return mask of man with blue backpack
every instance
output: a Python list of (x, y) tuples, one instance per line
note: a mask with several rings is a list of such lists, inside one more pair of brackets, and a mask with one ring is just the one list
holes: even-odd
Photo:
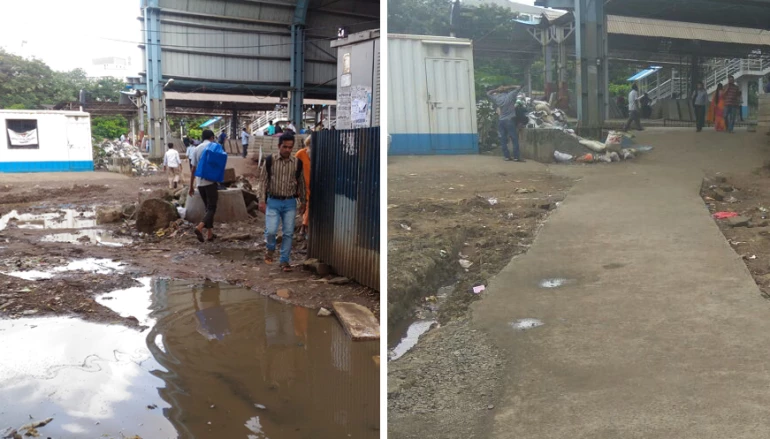
[[(279, 153), (267, 156), (260, 180), (261, 186), (259, 210), (266, 215), (265, 233), (267, 250), (265, 257), (265, 263), (272, 265), (277, 244), (277, 231), (281, 222), (283, 235), (280, 252), (280, 266), (282, 271), (287, 272), (292, 271), (290, 259), (295, 222), (297, 214), (303, 215), (306, 205), (306, 189), (304, 181), (303, 165), (302, 161), (292, 155), (295, 139), (294, 135), (290, 133), (285, 133), (279, 137)], [(297, 204), (299, 199), (299, 209)]]
[[(215, 142), (216, 136), (212, 130), (204, 130), (202, 136), (204, 141), (193, 150), (190, 158), (192, 168), (189, 194), (192, 198), (197, 182), (197, 187), (206, 209), (204, 217), (194, 230), (196, 236), (200, 242), (211, 241), (217, 237), (213, 232), (213, 226), (218, 200), (218, 184), (224, 180), (224, 175), (227, 159), (227, 155), (220, 144)], [(207, 236), (204, 240), (203, 229), (207, 228)]]

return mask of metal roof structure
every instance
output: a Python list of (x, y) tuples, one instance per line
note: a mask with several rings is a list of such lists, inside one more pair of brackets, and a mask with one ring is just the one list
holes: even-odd
[(676, 22), (669, 20), (610, 15), (607, 18), (608, 34), (613, 35), (624, 35), (657, 38), (664, 38), (702, 41), (726, 44), (750, 45), (755, 47), (770, 46), (770, 30), (763, 30), (759, 29), (685, 22)]
[[(146, 90), (151, 154), (154, 158), (161, 154), (164, 140), (165, 107), (164, 92), (190, 92), (207, 94), (226, 94), (269, 97), (287, 99), (290, 117), (301, 120), (305, 98), (330, 99), (336, 98), (337, 56), (330, 43), (338, 38), (338, 31), (354, 33), (379, 27), (380, 0), (141, 0), (144, 66), (143, 81), (134, 88)], [(237, 111), (255, 107), (230, 100), (217, 99), (210, 96), (209, 100), (180, 100), (177, 105), (233, 111), (233, 127), (236, 123)]]
[[(719, 25), (728, 24), (732, 26), (770, 30), (770, 0), (608, 0), (604, 6), (606, 14), (684, 22)], [(548, 6), (553, 0), (537, 0), (536, 4), (542, 6)]]

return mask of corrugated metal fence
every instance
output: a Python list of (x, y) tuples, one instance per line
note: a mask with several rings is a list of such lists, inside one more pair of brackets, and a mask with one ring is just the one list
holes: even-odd
[(318, 259), (331, 266), (336, 273), (355, 280), (363, 285), (379, 290), (380, 216), (380, 135), (379, 127), (351, 130), (333, 130), (318, 132), (313, 135), (312, 157), (309, 238), (309, 257)]

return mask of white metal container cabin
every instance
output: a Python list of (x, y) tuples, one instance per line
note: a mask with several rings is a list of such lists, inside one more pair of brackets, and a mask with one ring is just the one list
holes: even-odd
[(90, 118), (89, 113), (72, 111), (4, 110), (0, 110), (0, 125), (3, 129), (3, 134), (0, 138), (0, 172), (10, 173), (33, 172), (59, 172), (90, 171), (94, 170), (91, 135)]
[(388, 133), (391, 137), (389, 155), (470, 154), (479, 153), (476, 112), (473, 61), (473, 49), (471, 40), (448, 37), (388, 34), (389, 59), (388, 64)]

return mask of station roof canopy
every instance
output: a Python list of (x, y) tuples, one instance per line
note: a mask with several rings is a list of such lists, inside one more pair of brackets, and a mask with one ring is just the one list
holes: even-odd
[[(770, 0), (607, 0), (605, 6), (605, 13), (610, 14), (644, 18), (729, 26), (770, 30)], [(538, 0), (536, 4), (546, 6), (549, 0)]]

